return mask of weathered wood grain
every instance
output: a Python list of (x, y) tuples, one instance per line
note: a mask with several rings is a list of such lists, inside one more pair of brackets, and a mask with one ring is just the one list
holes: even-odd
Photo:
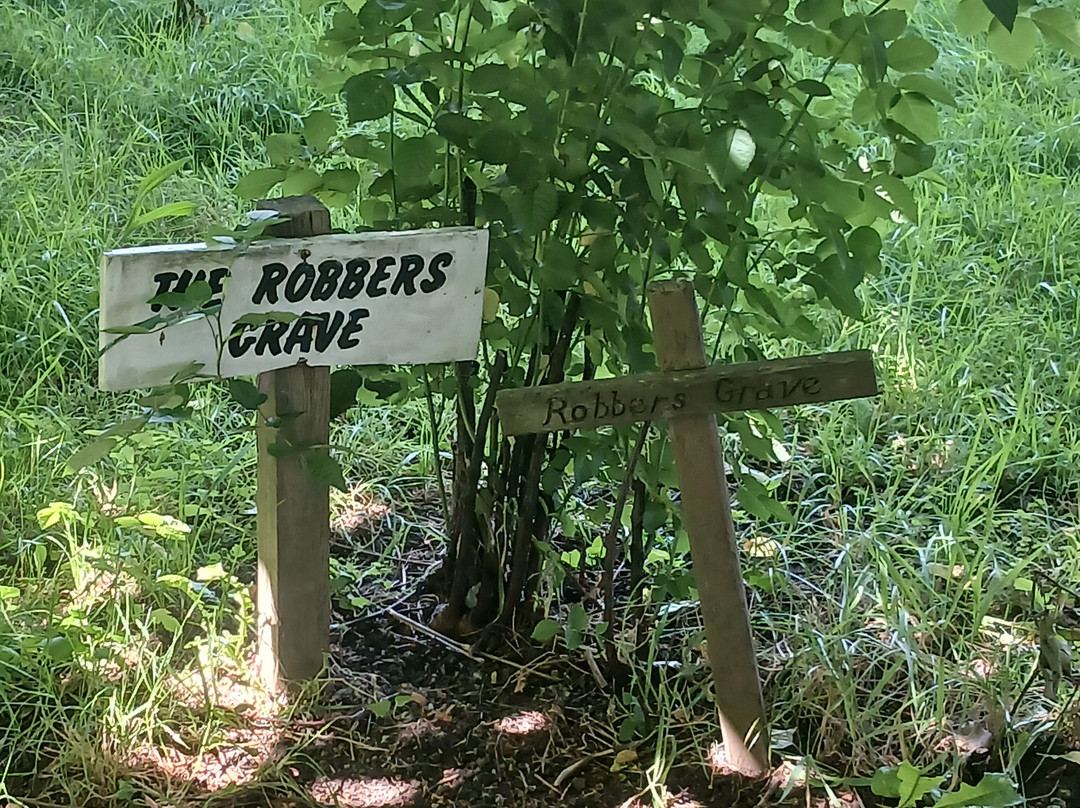
[[(108, 251), (102, 258), (101, 282), (99, 383), (103, 389), (117, 390), (164, 385), (196, 364), (207, 374), (228, 378), (252, 375), (305, 362), (312, 366), (437, 363), (475, 358), (480, 329), (489, 231), (463, 227), (375, 233), (333, 234), (325, 225), (329, 214), (306, 209), (300, 201), (279, 212), (292, 219), (272, 228), (272, 233), (305, 232), (305, 236), (261, 239), (242, 247), (209, 247), (205, 244), (157, 245)], [(200, 281), (210, 287), (210, 316), (182, 319), (180, 309), (155, 300), (161, 295), (181, 295)], [(249, 321), (262, 317), (274, 320), (261, 325)], [(219, 343), (221, 334), (227, 341), (223, 351)]]
[[(683, 522), (689, 539), (696, 586), (699, 596), (727, 764), (749, 776), (758, 776), (768, 771), (768, 732), (724, 468), (715, 415), (711, 412), (689, 414), (679, 411), (670, 418), (668, 432), (679, 483)], [(662, 373), (704, 367), (706, 358), (693, 286), (689, 281), (673, 281), (649, 286), (648, 297), (658, 362)], [(806, 379), (804, 363), (792, 378)]]
[(622, 425), (640, 421), (668, 419), (672, 416), (759, 409), (872, 396), (878, 392), (871, 352), (862, 350), (785, 359), (713, 366), (700, 369), (651, 373), (583, 382), (503, 390), (496, 396), (501, 429), (510, 435), (593, 428), (608, 425)]
[[(325, 445), (329, 442), (330, 368), (298, 365), (259, 374), (257, 387), (269, 397), (260, 409), (260, 421), (286, 414), (296, 414), (278, 429), (262, 426), (258, 429), (257, 509), (258, 565), (257, 576), (257, 619), (259, 670), (265, 686), (274, 693), (287, 683), (298, 683), (316, 676), (323, 667), (324, 653), (329, 650), (330, 601), (329, 580), (329, 486), (314, 479), (306, 470), (300, 453), (277, 457), (268, 448), (271, 443), (286, 442), (294, 446)], [(313, 197), (260, 201), (259, 208), (278, 210), (292, 219), (275, 227), (275, 235), (292, 239), (330, 232), (329, 211)]]

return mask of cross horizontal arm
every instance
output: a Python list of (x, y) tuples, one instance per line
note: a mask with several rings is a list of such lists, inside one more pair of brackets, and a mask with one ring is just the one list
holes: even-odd
[(716, 366), (696, 370), (650, 373), (581, 382), (503, 390), (497, 394), (498, 415), (504, 432), (510, 435), (596, 428), (607, 425), (622, 425), (641, 421), (666, 419), (674, 415), (704, 414), (712, 412), (758, 410), (792, 405), (875, 396), (878, 391), (871, 352), (863, 350)]

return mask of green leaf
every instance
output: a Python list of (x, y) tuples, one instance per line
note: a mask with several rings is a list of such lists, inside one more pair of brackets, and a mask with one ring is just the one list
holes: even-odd
[(153, 297), (147, 302), (151, 305), (160, 305), (172, 309), (180, 309), (185, 306), (187, 299), (184, 293), (180, 292), (164, 292)]
[(393, 112), (396, 100), (395, 87), (378, 71), (371, 71), (350, 77), (345, 83), (342, 89), (350, 122), (354, 123), (379, 119)]
[(353, 194), (359, 185), (361, 175), (354, 169), (330, 169), (322, 174), (321, 183), (323, 189), (346, 194)]
[(136, 418), (128, 419), (109, 428), (102, 433), (99, 437), (127, 437), (140, 431), (146, 426), (149, 421), (149, 415), (145, 415)]
[(66, 467), (69, 472), (76, 473), (87, 466), (97, 462), (109, 454), (117, 444), (117, 439), (113, 437), (106, 437), (97, 439), (73, 453), (66, 462)]
[(500, 165), (508, 163), (521, 152), (513, 133), (500, 128), (488, 128), (477, 138), (474, 147), (477, 157), (484, 162), (493, 165)]
[(549, 182), (543, 182), (536, 187), (533, 194), (532, 215), (532, 224), (533, 232), (542, 232), (554, 220), (558, 212), (558, 192), (554, 185)]
[[(279, 459), (294, 456), (298, 454), (302, 451), (286, 442), (280, 441), (276, 441), (267, 445), (267, 453), (271, 456)], [(277, 422), (277, 419), (267, 419), (267, 426), (274, 428), (280, 427), (281, 423)]]
[(828, 97), (832, 95), (832, 91), (830, 87), (822, 82), (810, 79), (805, 79), (798, 81), (795, 85), (796, 89), (812, 97)]
[(20, 590), (16, 587), (8, 585), (0, 585), (0, 600), (9, 600), (20, 597)]
[(543, 262), (543, 283), (546, 288), (557, 291), (561, 291), (577, 287), (581, 279), (580, 262), (578, 256), (570, 246), (562, 242), (551, 242), (546, 246)]
[(228, 381), (228, 390), (231, 398), (247, 410), (255, 410), (268, 399), (267, 394), (261, 392), (254, 383), (245, 379), (233, 378)]
[(357, 402), (357, 394), (363, 383), (363, 378), (359, 372), (350, 368), (346, 368), (331, 373), (330, 380), (330, 419), (335, 418), (343, 414)]
[(998, 22), (1008, 31), (1012, 31), (1014, 27), (1014, 23), (1017, 17), (1018, 7), (1018, 0), (983, 0), (986, 8), (996, 17)]
[(162, 574), (157, 576), (156, 582), (172, 588), (186, 591), (190, 593), (191, 589), (191, 581), (184, 576), (176, 574)]
[(463, 115), (456, 113), (442, 115), (436, 123), (436, 131), (449, 142), (461, 148), (467, 148), (473, 135), (480, 129), (479, 122), (470, 119)]
[(705, 166), (710, 176), (717, 186), (723, 189), (732, 178), (746, 171), (756, 155), (757, 146), (753, 137), (746, 129), (730, 127), (720, 133), (709, 138), (705, 145)]
[(1031, 14), (1031, 18), (1042, 32), (1047, 41), (1056, 46), (1075, 58), (1080, 58), (1080, 25), (1074, 15), (1064, 8), (1047, 8), (1035, 11)]
[(933, 104), (917, 94), (908, 93), (901, 96), (889, 113), (890, 118), (924, 143), (936, 140), (938, 136), (938, 116)]
[(568, 626), (565, 629), (565, 642), (568, 650), (573, 651), (577, 649), (581, 645), (583, 638), (582, 632), (581, 632)]
[(892, 41), (901, 37), (907, 26), (908, 13), (900, 7), (900, 3), (892, 0), (890, 7), (881, 10), (867, 18), (866, 22), (869, 32), (877, 36), (883, 43)]
[(660, 47), (665, 78), (669, 81), (674, 81), (678, 75), (684, 56), (684, 52), (682, 46), (675, 37), (669, 35), (660, 37)]
[(913, 808), (927, 794), (932, 792), (941, 778), (929, 778), (907, 761), (903, 761), (898, 768), (882, 768), (876, 771), (870, 783), (871, 790), (875, 795), (899, 800), (898, 808)]
[(321, 186), (323, 181), (318, 171), (310, 168), (305, 168), (298, 171), (289, 173), (281, 185), (281, 195), (286, 196), (299, 196), (308, 194)]
[(1034, 54), (1040, 42), (1039, 31), (1035, 23), (1027, 17), (1016, 18), (1011, 34), (997, 19), (993, 21), (990, 27), (988, 42), (991, 51), (997, 60), (1017, 69), (1022, 68)]
[(754, 140), (750, 133), (740, 128), (734, 128), (728, 134), (728, 152), (729, 164), (740, 172), (744, 172), (748, 169), (756, 154), (757, 148)]
[(57, 636), (48, 639), (42, 644), (47, 655), (56, 662), (65, 662), (71, 660), (74, 654), (74, 648), (72, 643), (67, 637)]
[(651, 160), (647, 159), (642, 162), (642, 166), (651, 199), (659, 204), (663, 203), (665, 199), (664, 181), (662, 172), (656, 160)]
[(258, 39), (255, 30), (251, 24), (245, 21), (241, 21), (237, 25), (235, 33), (238, 39), (248, 44), (257, 44)]
[(1019, 804), (1023, 801), (1023, 797), (1018, 793), (1016, 788), (1006, 775), (989, 773), (984, 775), (976, 785), (962, 783), (956, 791), (944, 794), (934, 804), (934, 808), (1005, 808)]
[(918, 93), (933, 101), (950, 106), (956, 107), (955, 94), (941, 82), (928, 76), (920, 74), (904, 75), (896, 84), (897, 89)]
[(395, 145), (393, 171), (400, 187), (426, 186), (429, 182), (437, 160), (437, 148), (440, 140), (436, 137), (400, 138)]
[(320, 153), (326, 152), (332, 140), (337, 134), (337, 122), (331, 113), (325, 110), (316, 110), (303, 119), (303, 137), (309, 148)]
[(537, 624), (532, 631), (531, 638), (535, 641), (542, 643), (546, 643), (550, 641), (559, 633), (560, 625), (557, 621), (549, 619), (544, 619)]
[(847, 238), (847, 246), (856, 262), (865, 270), (871, 273), (876, 272), (880, 265), (880, 254), (882, 246), (882, 241), (879, 233), (871, 226), (862, 226), (851, 232)]
[(295, 312), (277, 311), (272, 311), (268, 312), (253, 312), (243, 315), (236, 319), (235, 323), (249, 325), (255, 328), (260, 327), (270, 322), (289, 323), (295, 321), (299, 316)]
[(822, 31), (828, 31), (833, 22), (844, 15), (843, 0), (801, 0), (795, 8), (795, 16), (800, 22), (813, 24)]
[(171, 162), (150, 172), (141, 182), (137, 194), (138, 199), (144, 197), (182, 169), (187, 162), (186, 158)]
[(162, 218), (178, 218), (190, 215), (197, 209), (196, 203), (187, 201), (166, 204), (143, 213), (133, 218), (126, 228), (128, 232)]
[(568, 619), (568, 626), (572, 629), (583, 633), (588, 627), (589, 623), (588, 615), (581, 603), (573, 603), (570, 608)]
[(298, 134), (275, 133), (268, 136), (265, 142), (265, 148), (267, 156), (271, 164), (276, 167), (287, 167), (301, 157), (301, 138)]
[(474, 93), (485, 94), (497, 92), (505, 89), (517, 77), (508, 65), (500, 64), (488, 64), (476, 68), (469, 75), (469, 86)]
[(753, 477), (745, 474), (741, 479), (736, 495), (739, 506), (757, 519), (767, 522), (772, 521), (793, 522), (794, 518), (786, 506), (774, 498), (764, 486)]
[(916, 221), (918, 217), (918, 207), (913, 194), (906, 184), (898, 178), (887, 174), (882, 174), (875, 177), (872, 183), (876, 184), (875, 193), (881, 192), (887, 195), (888, 199), (895, 208), (912, 222)]
[(122, 803), (134, 802), (138, 794), (138, 790), (136, 786), (132, 781), (125, 779), (118, 780), (118, 785), (114, 798)]
[(487, 287), (483, 291), (482, 314), (483, 322), (488, 323), (494, 322), (498, 315), (500, 300), (498, 293), (493, 288)]
[(900, 795), (900, 780), (896, 768), (883, 768), (878, 769), (872, 777), (870, 785), (872, 793), (878, 796), (897, 799)]
[(213, 563), (215, 564), (199, 567), (196, 572), (196, 581), (203, 582), (209, 582), (226, 578), (227, 575), (221, 562)]
[(181, 629), (181, 625), (178, 619), (174, 616), (165, 608), (159, 608), (152, 611), (150, 615), (151, 621), (161, 626), (167, 631), (172, 634), (178, 633)]
[(304, 454), (305, 466), (310, 476), (317, 481), (345, 492), (347, 487), (341, 466), (336, 459), (320, 451), (309, 451)]
[(931, 167), (936, 154), (936, 149), (932, 146), (925, 144), (916, 144), (897, 142), (893, 163), (896, 174), (901, 177), (913, 176)]
[(372, 703), (367, 708), (378, 718), (385, 718), (391, 711), (393, 707), (393, 701), (386, 699)]
[(208, 282), (204, 280), (199, 280), (191, 283), (183, 293), (184, 304), (184, 308), (190, 309), (194, 310), (209, 302), (212, 298), (214, 293)]
[(190, 389), (188, 385), (178, 384), (180, 385), (170, 385), (154, 389), (150, 394), (139, 399), (137, 403), (142, 407), (150, 409), (172, 409), (184, 406), (188, 402), (190, 395)]
[(983, 0), (962, 0), (957, 7), (955, 20), (958, 30), (961, 35), (969, 37), (986, 32), (990, 24), (994, 19), (994, 15), (987, 7)]
[(245, 199), (257, 199), (266, 197), (274, 186), (286, 177), (286, 170), (278, 168), (261, 168), (248, 173), (239, 179), (234, 189), (234, 193)]
[(920, 37), (908, 36), (896, 40), (889, 45), (886, 51), (888, 66), (901, 73), (910, 73), (926, 70), (934, 64), (938, 56), (938, 51), (933, 45)]
[(902, 761), (897, 770), (897, 774), (899, 782), (899, 808), (910, 808), (917, 805), (924, 796), (932, 792), (942, 778), (929, 777), (907, 761)]

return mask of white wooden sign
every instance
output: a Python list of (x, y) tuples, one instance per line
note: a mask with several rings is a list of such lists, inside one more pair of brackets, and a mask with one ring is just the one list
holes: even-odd
[[(243, 248), (214, 249), (195, 244), (118, 249), (104, 254), (101, 271), (99, 386), (107, 391), (166, 385), (180, 372), (200, 362), (203, 373), (228, 377), (249, 375), (299, 364), (336, 365), (438, 363), (475, 358), (479, 337), (488, 242), (487, 230), (461, 227), (433, 230), (322, 236), (261, 241)], [(181, 292), (198, 279), (207, 282), (221, 306), (220, 317), (200, 317), (145, 334), (119, 336), (105, 329), (134, 326), (169, 310), (148, 301), (165, 292)], [(298, 317), (290, 322), (273, 320), (258, 327), (236, 321), (248, 314), (289, 313)]]

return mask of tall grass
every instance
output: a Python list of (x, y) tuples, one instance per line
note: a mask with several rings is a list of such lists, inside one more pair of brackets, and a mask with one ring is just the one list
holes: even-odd
[[(0, 4), (0, 245), (0, 530), (0, 691), (0, 793), (58, 794), (79, 805), (123, 792), (121, 755), (141, 742), (156, 739), (176, 697), (165, 697), (181, 672), (207, 658), (242, 660), (251, 599), (233, 576), (252, 564), (250, 504), (253, 454), (242, 424), (211, 385), (201, 389), (196, 417), (186, 425), (147, 432), (100, 469), (74, 479), (62, 468), (68, 454), (92, 433), (130, 413), (130, 398), (104, 395), (95, 390), (97, 267), (101, 252), (116, 244), (141, 177), (171, 160), (187, 159), (186, 170), (159, 191), (163, 199), (195, 199), (202, 204), (198, 220), (159, 224), (135, 234), (141, 242), (196, 240), (207, 225), (235, 218), (237, 207), (228, 191), (238, 173), (258, 163), (263, 135), (286, 127), (313, 102), (307, 80), (315, 62), (316, 29), (284, 4), (218, 4), (202, 26), (171, 25), (172, 2), (113, 2)], [(190, 587), (201, 567), (211, 606)], [(254, 45), (236, 37), (241, 22), (252, 28)]]
[(957, 108), (945, 111), (937, 167), (941, 181), (926, 181), (918, 193), (919, 221), (898, 227), (886, 244), (885, 271), (866, 288), (870, 320), (841, 330), (875, 352), (884, 383), (881, 400), (823, 407), (799, 432), (806, 444), (793, 462), (802, 483), (797, 524), (780, 533), (778, 557), (751, 561), (751, 572), (767, 572), (778, 590), (759, 592), (758, 624), (776, 644), (764, 654), (776, 668), (776, 719), (779, 727), (795, 728), (805, 751), (838, 771), (863, 770), (903, 757), (952, 770), (958, 757), (955, 738), (973, 728), (993, 733), (1002, 766), (1014, 766), (1034, 735), (1051, 729), (1061, 710), (1027, 690), (1024, 703), (1016, 703), (1038, 662), (1037, 616), (1062, 600), (1070, 601), (1080, 579), (1077, 538), (1080, 446), (1080, 367), (1075, 358), (1080, 347), (1080, 193), (1077, 77), (1073, 61), (1047, 50), (1021, 72), (993, 62), (979, 43), (949, 35), (951, 4), (933, 4), (914, 18), (941, 51), (938, 76), (957, 93)]
[[(113, 459), (74, 478), (62, 468), (67, 456), (95, 431), (130, 414), (132, 399), (96, 391), (96, 268), (102, 250), (115, 246), (140, 179), (169, 160), (187, 159), (187, 168), (158, 191), (161, 201), (192, 198), (201, 204), (194, 221), (160, 222), (135, 234), (141, 243), (198, 239), (208, 224), (234, 220), (240, 209), (228, 191), (239, 173), (260, 165), (263, 136), (296, 127), (297, 117), (322, 101), (313, 89), (319, 19), (301, 17), (293, 2), (211, 3), (205, 23), (171, 25), (172, 2), (143, 0), (11, 1), (0, 5), (0, 355), (0, 789), (49, 794), (74, 804), (125, 799), (124, 753), (176, 729), (199, 727), (199, 743), (227, 720), (185, 706), (168, 683), (206, 663), (242, 668), (251, 607), (245, 586), (253, 561), (253, 449), (243, 423), (211, 384), (201, 387), (193, 420), (141, 434)], [(989, 61), (979, 44), (951, 36), (944, 3), (918, 17), (942, 50), (940, 77), (958, 92), (958, 109), (947, 112), (938, 158), (943, 183), (926, 182), (918, 191), (919, 221), (898, 227), (886, 246), (885, 271), (866, 288), (870, 322), (835, 324), (837, 345), (854, 340), (875, 350), (885, 393), (879, 400), (804, 409), (792, 423), (791, 462), (775, 480), (799, 516), (795, 526), (743, 525), (775, 540), (746, 559), (776, 728), (790, 732), (796, 750), (839, 776), (905, 757), (926, 765), (953, 766), (945, 741), (966, 721), (976, 719), (998, 734), (1002, 750), (1054, 725), (1054, 706), (1035, 694), (1013, 704), (1036, 661), (1037, 591), (1060, 595), (1041, 573), (1074, 590), (1080, 587), (1076, 531), (1080, 449), (1080, 182), (1080, 75), (1066, 58), (1044, 52), (1022, 73)], [(369, 411), (339, 434), (341, 442), (364, 449), (352, 472), (390, 488), (415, 471), (404, 462), (430, 442), (411, 412)], [(660, 714), (700, 710), (702, 692), (673, 681), (678, 692), (648, 687), (641, 695)]]

